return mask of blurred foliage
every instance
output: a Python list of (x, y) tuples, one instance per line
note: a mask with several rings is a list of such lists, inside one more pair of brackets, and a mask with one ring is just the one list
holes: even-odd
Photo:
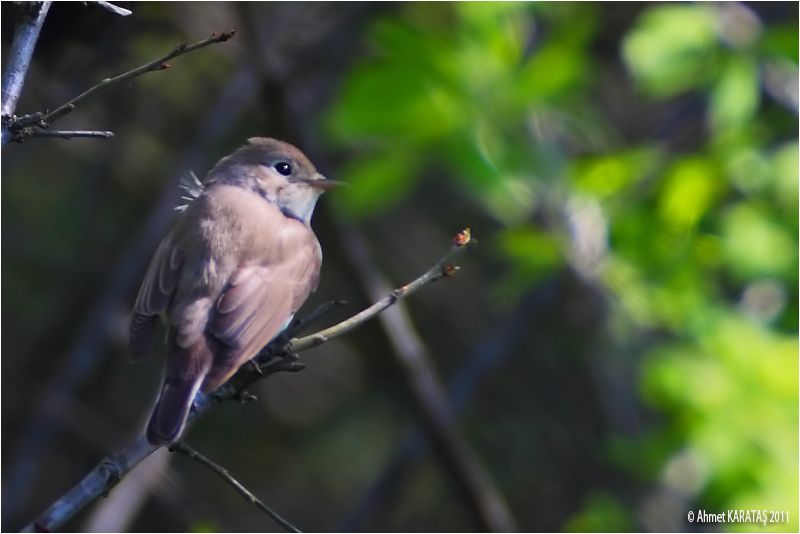
[[(568, 262), (601, 285), (611, 301), (619, 344), (643, 331), (660, 332), (657, 340), (635, 356), (641, 368), (643, 399), (664, 416), (647, 438), (630, 438), (621, 461), (633, 472), (661, 465), (646, 476), (680, 492), (690, 506), (789, 510), (792, 524), (770, 527), (798, 529), (797, 158), (796, 110), (782, 109), (762, 93), (764, 63), (778, 58), (797, 66), (797, 28), (795, 22), (764, 20), (741, 4), (670, 4), (646, 6), (621, 38), (619, 51), (640, 99), (663, 102), (687, 96), (706, 102), (701, 117), (706, 130), (688, 149), (676, 150), (669, 143), (694, 111), (669, 109), (664, 132), (624, 143), (595, 96), (604, 71), (591, 46), (601, 18), (592, 4), (467, 3), (431, 6), (411, 5), (373, 25), (370, 35), (371, 55), (351, 70), (327, 122), (331, 135), (355, 156), (342, 176), (354, 185), (337, 198), (340, 215), (358, 219), (368, 218), (408, 198), (421, 176), (451, 181), (468, 195), (473, 209), (486, 212), (503, 226), (492, 239), (510, 269), (494, 283), (505, 298), (513, 298)], [(633, 529), (627, 507), (610, 494), (596, 493), (564, 527), (571, 530), (609, 531)], [(599, 206), (603, 217), (593, 225), (607, 225), (608, 251), (587, 271), (585, 254), (592, 254), (592, 230), (573, 223), (582, 216), (574, 200)], [(671, 460), (690, 451), (697, 479), (687, 486), (684, 475), (668, 477)]]

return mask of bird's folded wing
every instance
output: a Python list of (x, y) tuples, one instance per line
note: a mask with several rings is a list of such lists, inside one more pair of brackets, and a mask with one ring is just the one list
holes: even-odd
[(272, 266), (250, 265), (238, 268), (231, 278), (228, 286), (219, 299), (214, 313), (207, 330), (226, 347), (217, 357), (203, 387), (205, 391), (213, 390), (224, 382), (244, 363), (253, 357), (280, 332), (293, 312), (294, 288), (290, 277), (287, 281), (285, 265)]
[(130, 357), (135, 360), (147, 353), (158, 315), (166, 310), (177, 287), (185, 257), (180, 250), (168, 237), (159, 246), (151, 262), (139, 291), (134, 307), (129, 336)]

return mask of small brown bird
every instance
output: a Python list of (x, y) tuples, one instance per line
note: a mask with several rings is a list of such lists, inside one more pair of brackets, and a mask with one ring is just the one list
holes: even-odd
[(166, 370), (160, 393), (147, 427), (147, 440), (154, 444), (170, 444), (180, 436), (197, 391), (210, 392), (221, 385), (287, 326), (298, 309), (317, 286), (322, 257), (320, 245), (309, 223), (317, 200), (324, 191), (341, 183), (325, 179), (299, 149), (287, 143), (267, 138), (251, 138), (246, 145), (219, 161), (193, 195), (176, 224), (160, 244), (150, 264), (137, 297), (130, 328), (130, 353), (133, 360), (147, 354), (159, 315), (164, 319), (167, 330)]

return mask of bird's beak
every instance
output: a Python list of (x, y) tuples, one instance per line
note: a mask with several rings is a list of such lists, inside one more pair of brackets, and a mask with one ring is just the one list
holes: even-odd
[(312, 187), (324, 190), (325, 191), (336, 188), (340, 186), (347, 185), (345, 182), (330, 180), (319, 174), (317, 174), (314, 178), (306, 181), (306, 184)]

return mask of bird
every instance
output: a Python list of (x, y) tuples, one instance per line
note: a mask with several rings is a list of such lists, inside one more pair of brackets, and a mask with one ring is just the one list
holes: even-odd
[(298, 309), (318, 286), (323, 251), (309, 223), (318, 200), (323, 193), (343, 183), (326, 179), (297, 147), (275, 138), (255, 137), (229, 155), (220, 159), (201, 182), (197, 182), (175, 223), (158, 246), (146, 272), (134, 304), (129, 333), (129, 354), (134, 362), (148, 353), (160, 318), (166, 326), (166, 358), (162, 384), (145, 432), (148, 443), (162, 446), (172, 444), (180, 437), (197, 393), (214, 391), (288, 326)]

